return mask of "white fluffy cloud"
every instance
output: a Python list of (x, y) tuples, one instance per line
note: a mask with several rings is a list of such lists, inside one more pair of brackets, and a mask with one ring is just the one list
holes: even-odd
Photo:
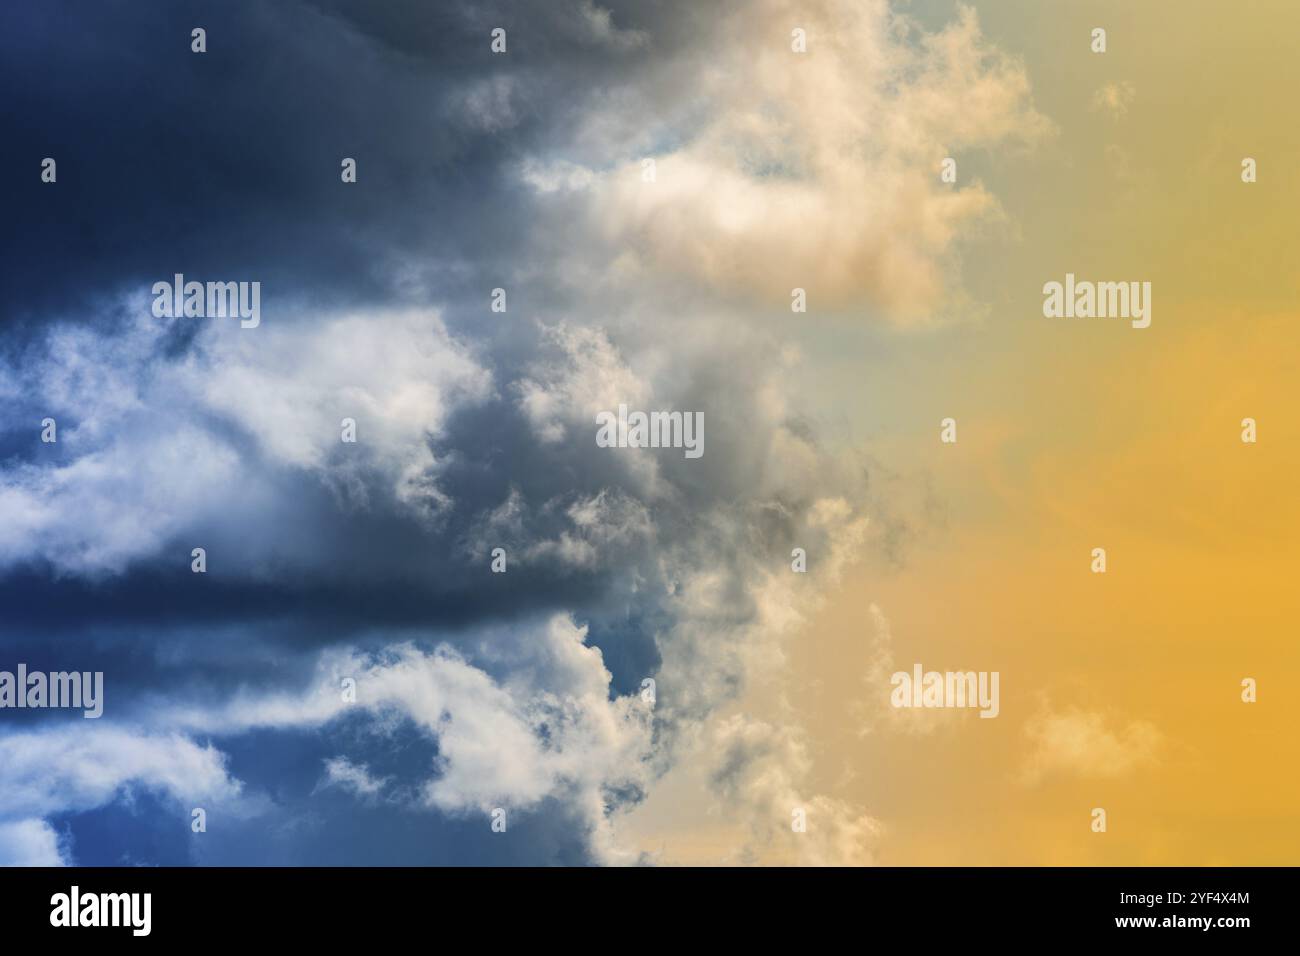
[[(750, 837), (733, 862), (820, 865), (869, 865), (881, 825), (862, 808), (831, 796), (810, 794), (802, 790), (801, 781), (808, 774), (812, 762), (804, 742), (796, 732), (739, 715), (715, 723), (706, 746), (713, 759), (710, 781), (726, 819), (746, 824)], [(803, 830), (795, 830), (796, 820)]]
[[(592, 247), (621, 250), (608, 276), (697, 280), (729, 297), (762, 299), (779, 307), (794, 287), (805, 288), (818, 309), (872, 304), (895, 321), (915, 323), (951, 309), (961, 297), (953, 282), (957, 240), (964, 229), (999, 213), (997, 201), (979, 182), (960, 176), (956, 187), (939, 182), (939, 166), (943, 158), (997, 145), (1033, 144), (1047, 133), (1050, 124), (1033, 108), (1023, 66), (987, 44), (969, 7), (941, 31), (927, 34), (883, 0), (761, 1), (729, 7), (691, 47), (670, 57), (628, 103), (618, 96), (589, 114), (574, 154), (529, 162), (523, 178), (553, 200), (563, 196), (564, 218), (582, 214), (587, 242), (577, 241), (578, 255), (590, 257)], [(604, 112), (637, 116), (639, 137)], [(807, 53), (793, 52), (791, 31), (806, 32)], [(645, 181), (643, 160), (655, 162), (654, 180)], [(641, 152), (627, 156), (628, 138)], [(720, 104), (704, 112), (700, 103)]]
[(13, 821), (0, 821), (0, 866), (31, 867), (63, 866), (68, 862), (64, 856), (58, 835), (50, 825), (41, 819), (22, 819)]
[(1129, 81), (1106, 83), (1095, 91), (1091, 100), (1090, 106), (1093, 111), (1105, 113), (1115, 119), (1121, 118), (1128, 113), (1130, 107), (1136, 97), (1136, 86)]
[(483, 399), (491, 389), (490, 375), (471, 358), (464, 346), (451, 338), (436, 312), (396, 311), (378, 315), (346, 314), (319, 318), (306, 326), (300, 323), (268, 323), (253, 335), (231, 323), (215, 325), (174, 376), (178, 392), (196, 397), (206, 410), (224, 417), (252, 436), (273, 460), (296, 467), (324, 470), (341, 456), (340, 422), (353, 417), (370, 466), (384, 469), (401, 495), (413, 495), (419, 476), (435, 466), (424, 439), (440, 434), (451, 408), (459, 401)]
[(1163, 736), (1157, 727), (1148, 721), (1136, 720), (1116, 723), (1103, 714), (1074, 707), (1059, 711), (1045, 709), (1026, 724), (1025, 732), (1032, 745), (1023, 769), (1023, 779), (1029, 783), (1036, 783), (1050, 776), (1063, 775), (1105, 778), (1121, 776), (1154, 762), (1163, 743)]
[[(243, 331), (237, 323), (201, 320), (196, 347), (179, 362), (160, 360), (166, 329), (157, 319), (144, 318), (118, 333), (102, 334), (83, 328), (55, 327), (33, 361), (0, 368), (4, 391), (22, 395), (30, 406), (59, 419), (58, 445), (44, 446), (43, 456), (0, 469), (0, 567), (45, 560), (61, 572), (91, 575), (122, 572), (133, 559), (150, 556), (178, 530), (273, 506), (263, 479), (268, 468), (303, 469), (332, 489), (345, 507), (365, 507), (374, 476), (416, 516), (433, 517), (449, 504), (437, 484), (438, 469), (426, 440), (439, 434), (454, 406), (483, 399), (491, 390), (491, 378), (448, 333), (435, 313), (394, 312), (366, 316), (340, 315)], [(340, 442), (342, 418), (356, 420), (358, 444)]]
[(333, 786), (365, 798), (377, 797), (384, 791), (389, 782), (388, 778), (373, 776), (366, 764), (356, 764), (344, 757), (335, 757), (325, 761), (325, 775), (320, 786)]
[(952, 726), (964, 715), (960, 710), (949, 708), (894, 707), (890, 701), (892, 675), (901, 669), (910, 673), (911, 663), (898, 668), (895, 657), (891, 624), (883, 611), (874, 602), (868, 608), (872, 623), (872, 634), (865, 648), (866, 669), (864, 674), (862, 696), (850, 709), (859, 723), (858, 736), (881, 732), (922, 735), (930, 733), (944, 726)]
[(0, 789), (0, 820), (11, 821), (43, 817), (58, 812), (83, 811), (107, 805), (120, 796), (126, 787), (142, 787), (189, 806), (234, 801), (240, 797), (241, 785), (227, 774), (224, 756), (211, 746), (201, 746), (182, 734), (138, 732), (88, 721), (12, 733), (0, 738), (0, 763), (4, 768), (4, 785)]
[[(391, 646), (375, 658), (347, 651), (323, 654), (314, 683), (303, 693), (243, 694), (220, 708), (168, 708), (153, 715), (150, 722), (182, 727), (190, 732), (232, 734), (256, 728), (320, 727), (357, 709), (380, 725), (397, 717), (408, 719), (437, 743), (439, 758), (420, 790), (420, 800), (429, 807), (450, 813), (528, 810), (550, 796), (573, 801), (588, 829), (593, 851), (610, 863), (622, 858), (609, 832), (607, 790), (645, 785), (649, 776), (645, 762), (651, 748), (651, 712), (638, 696), (611, 696), (610, 677), (599, 650), (585, 644), (586, 632), (562, 614), (537, 627), (524, 630), (485, 662), (508, 670), (498, 679), (446, 645), (428, 653), (408, 644)], [(384, 784), (345, 757), (327, 764), (327, 781), (362, 794), (376, 795)], [(345, 700), (341, 682), (351, 676), (356, 682), (356, 702)]]
[(563, 323), (543, 330), (545, 341), (554, 348), (552, 356), (539, 358), (533, 363), (532, 374), (518, 383), (519, 404), (541, 441), (556, 442), (566, 437), (572, 429), (590, 427), (594, 436), (595, 414), (600, 411), (616, 409), (621, 402), (639, 408), (650, 398), (650, 385), (632, 371), (604, 330)]
[[(11, 828), (1, 833), (15, 858), (28, 858), (48, 847), (39, 819), (57, 812), (86, 810), (110, 804), (132, 786), (148, 789), (190, 806), (229, 804), (240, 797), (243, 784), (227, 775), (224, 756), (212, 746), (199, 746), (193, 738), (209, 734), (238, 734), (249, 730), (324, 727), (348, 713), (364, 712), (379, 731), (395, 719), (407, 719), (437, 743), (439, 758), (417, 790), (417, 803), (450, 814), (528, 810), (555, 796), (573, 804), (594, 855), (605, 862), (630, 862), (634, 857), (612, 838), (609, 790), (646, 785), (652, 726), (650, 709), (638, 696), (610, 697), (610, 679), (599, 650), (585, 644), (586, 631), (562, 615), (518, 635), (508, 650), (498, 650), (492, 664), (509, 667), (504, 677), (495, 678), (446, 645), (427, 653), (407, 644), (392, 646), (376, 657), (346, 651), (323, 654), (314, 683), (301, 693), (242, 694), (215, 709), (164, 704), (135, 725), (43, 728), (0, 738), (0, 762), (5, 768), (5, 785), (0, 791), (0, 821)], [(326, 761), (324, 782), (368, 799), (379, 796), (391, 782), (343, 755)], [(356, 680), (356, 702), (345, 701), (341, 689), (344, 676)], [(176, 727), (168, 734), (149, 733), (145, 726)]]

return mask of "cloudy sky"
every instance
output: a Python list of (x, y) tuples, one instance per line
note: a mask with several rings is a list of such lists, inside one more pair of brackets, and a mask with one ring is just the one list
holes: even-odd
[[(0, 31), (3, 333), (0, 362), (0, 669), (103, 671), (104, 717), (54, 710), (0, 710), (0, 862), (24, 864), (1267, 863), (1295, 857), (1295, 640), (1297, 241), (1284, 209), (1296, 209), (1293, 37), (1300, 15), (1282, 0), (1231, 21), (1174, 4), (1002, 2), (442, 2), (52, 0), (6, 4)], [(1000, 716), (889, 708), (888, 674), (913, 665), (1002, 673)], [(1041, 287), (1067, 274), (1154, 283), (1153, 324), (1042, 318)], [(705, 451), (598, 447), (594, 415), (620, 406), (702, 413)], [(151, 287), (180, 273), (189, 280), (260, 282), (261, 320), (155, 317)], [(1239, 442), (1242, 417), (1261, 422), (1257, 446)], [(1108, 548), (1107, 576), (1089, 573), (1091, 548)], [(1243, 156), (1258, 158), (1259, 182), (1240, 182)], [(1259, 703), (1240, 702), (1242, 678), (1259, 680)], [(959, 442), (940, 444), (939, 420), (952, 416)], [(1099, 805), (1112, 819), (1104, 836), (1087, 826)], [(1107, 53), (1088, 49), (1096, 26), (1108, 29)]]

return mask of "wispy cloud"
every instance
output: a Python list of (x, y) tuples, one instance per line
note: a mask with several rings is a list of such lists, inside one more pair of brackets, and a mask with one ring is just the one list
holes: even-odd
[(1165, 739), (1155, 724), (1142, 720), (1123, 720), (1098, 712), (1073, 707), (1060, 711), (1044, 710), (1030, 719), (1024, 730), (1031, 746), (1022, 770), (1022, 777), (1026, 783), (1037, 783), (1052, 776), (1073, 776), (1097, 778), (1119, 777), (1154, 763)]
[(1110, 82), (1095, 90), (1090, 105), (1092, 111), (1105, 113), (1115, 119), (1121, 118), (1127, 114), (1136, 97), (1136, 87), (1129, 81)]

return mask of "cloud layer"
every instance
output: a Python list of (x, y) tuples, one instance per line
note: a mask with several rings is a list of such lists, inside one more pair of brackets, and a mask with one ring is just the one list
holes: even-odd
[[(938, 161), (962, 150), (1033, 142), (1045, 133), (1020, 66), (986, 44), (971, 12), (931, 34), (883, 4), (757, 2), (719, 12), (684, 3), (598, 5), (575, 0), (553, 4), (253, 4), (203, 11), (211, 52), (199, 58), (182, 42), (199, 12), (179, 4), (145, 20), (130, 3), (94, 8), (84, 36), (60, 32), (66, 3), (6, 12), (0, 72), (18, 91), (12, 140), (59, 154), (58, 186), (20, 190), (5, 243), (7, 280), (22, 279), (0, 357), (0, 392), (7, 404), (0, 469), (0, 592), (16, 610), (2, 637), (5, 658), (106, 672), (106, 717), (92, 729), (41, 713), (1, 725), (0, 860), (88, 862), (137, 857), (118, 832), (197, 862), (407, 861), (638, 862), (617, 823), (678, 759), (701, 760), (718, 791), (741, 804), (752, 836), (736, 858), (761, 859), (788, 828), (791, 800), (825, 823), (789, 851), (808, 863), (867, 862), (877, 824), (866, 810), (806, 791), (809, 757), (796, 731), (717, 712), (782, 661), (784, 643), (887, 519), (861, 452), (827, 443), (787, 385), (801, 358), (761, 316), (784, 310), (796, 285), (819, 304), (905, 324), (944, 317), (961, 298), (954, 261), (963, 229), (997, 214), (997, 200), (976, 182), (940, 183)], [(151, 317), (146, 290), (179, 270), (194, 278), (263, 282), (262, 323)], [(596, 446), (594, 414), (620, 405), (701, 412), (707, 422), (705, 456)], [(507, 808), (513, 840), (491, 842), (485, 814)], [(189, 832), (188, 810), (201, 804), (223, 840)], [(510, 53), (494, 57), (487, 32), (506, 26)], [(339, 183), (341, 157), (358, 159), (358, 183)], [(43, 418), (57, 419), (58, 443), (38, 441)], [(809, 574), (790, 571), (792, 548), (807, 550)], [(508, 311), (490, 311), (492, 289), (507, 289)], [(189, 571), (195, 547), (206, 549), (207, 573)], [(807, 31), (807, 54), (791, 51), (793, 28)], [(355, 703), (339, 695), (343, 676), (358, 681)], [(506, 574), (489, 569), (494, 548), (506, 550)], [(340, 441), (343, 419), (356, 421), (356, 443)]]

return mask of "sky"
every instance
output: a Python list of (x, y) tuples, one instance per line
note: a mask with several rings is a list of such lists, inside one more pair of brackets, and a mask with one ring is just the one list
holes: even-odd
[[(1293, 863), (1300, 848), (1296, 637), (1298, 246), (1296, 6), (1275, 0), (1230, 13), (1210, 2), (739, 2), (179, 2), (9, 3), (0, 30), (3, 333), (0, 350), (0, 670), (103, 672), (103, 717), (62, 709), (0, 709), (0, 862), (15, 865), (1229, 865)], [(924, 670), (999, 673), (999, 713), (891, 706), (891, 674)], [(704, 450), (600, 446), (594, 416), (624, 406), (702, 415)], [(155, 315), (153, 286), (180, 273), (188, 280), (260, 283), (260, 320)], [(1150, 319), (1045, 317), (1044, 283), (1079, 280), (1151, 282)]]

